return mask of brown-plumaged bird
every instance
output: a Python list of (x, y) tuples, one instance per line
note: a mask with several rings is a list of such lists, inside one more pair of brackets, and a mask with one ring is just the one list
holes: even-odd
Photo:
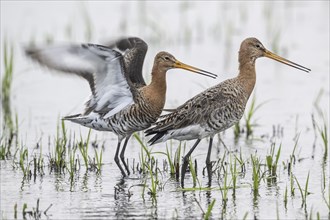
[(214, 78), (215, 74), (187, 65), (179, 61), (172, 55), (166, 52), (161, 52), (156, 55), (151, 73), (152, 79), (150, 84), (146, 85), (142, 75), (142, 69), (144, 60), (148, 47), (146, 43), (140, 38), (133, 37), (121, 39), (108, 46), (104, 46), (92, 44), (69, 45), (63, 46), (52, 46), (38, 49), (34, 47), (30, 48), (26, 48), (26, 53), (29, 57), (43, 65), (53, 69), (68, 73), (75, 74), (84, 78), (89, 82), (90, 88), (92, 93), (85, 105), (86, 107), (83, 113), (65, 117), (63, 119), (71, 121), (96, 130), (114, 132), (118, 137), (118, 142), (114, 160), (121, 171), (122, 175), (126, 177), (126, 173), (120, 164), (119, 153), (122, 140), (125, 139), (124, 144), (120, 153), (120, 158), (129, 176), (130, 172), (125, 160), (125, 151), (128, 140), (134, 132), (143, 130), (151, 126), (152, 123), (156, 122), (162, 111), (165, 103), (166, 87), (166, 72), (171, 69), (176, 68), (180, 68)]
[(212, 147), (212, 143), (214, 135), (231, 127), (242, 118), (248, 100), (254, 88), (256, 81), (256, 77), (255, 62), (257, 58), (263, 57), (267, 57), (303, 71), (308, 72), (312, 70), (283, 58), (267, 50), (259, 40), (255, 38), (247, 38), (241, 44), (239, 52), (239, 73), (237, 77), (226, 80), (208, 89), (192, 98), (179, 107), (174, 112), (160, 117), (160, 120), (151, 128), (146, 131), (147, 135), (155, 135), (150, 139), (149, 143), (153, 144), (166, 141), (170, 139), (183, 140), (187, 140), (198, 139), (188, 153), (184, 156), (181, 171), (181, 185), (184, 186), (184, 178), (190, 156), (199, 143), (203, 138), (210, 137), (209, 145), (206, 160), (207, 170), (210, 182), (211, 176), (211, 163), (210, 158)]

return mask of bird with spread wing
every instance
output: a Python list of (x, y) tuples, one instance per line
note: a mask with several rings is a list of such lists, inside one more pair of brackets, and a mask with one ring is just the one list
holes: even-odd
[[(118, 137), (118, 142), (114, 159), (123, 176), (127, 176), (119, 161), (121, 160), (129, 176), (130, 172), (124, 156), (128, 140), (134, 132), (143, 130), (151, 126), (152, 123), (156, 122), (162, 111), (165, 103), (166, 87), (166, 72), (171, 69), (176, 68), (184, 69), (210, 77), (215, 78), (215, 74), (190, 66), (179, 61), (172, 55), (166, 52), (160, 52), (156, 55), (151, 73), (152, 79), (150, 84), (146, 85), (142, 75), (142, 69), (144, 60), (148, 47), (142, 39), (134, 37), (122, 38), (107, 46), (103, 46), (94, 44), (78, 44), (58, 46), (51, 46), (42, 48), (30, 47), (25, 50), (27, 55), (35, 61), (49, 68), (68, 73), (75, 74), (86, 79), (89, 83), (92, 94), (85, 105), (85, 109), (82, 113), (64, 117), (65, 119), (96, 130), (114, 132)], [(121, 142), (125, 139), (121, 152), (120, 150)]]

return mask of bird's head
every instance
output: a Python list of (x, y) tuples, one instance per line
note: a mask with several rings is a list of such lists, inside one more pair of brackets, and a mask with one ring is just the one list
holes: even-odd
[(274, 53), (266, 49), (263, 45), (258, 39), (254, 38), (246, 38), (241, 44), (239, 54), (239, 60), (240, 64), (247, 63), (245, 62), (250, 62), (254, 63), (257, 58), (263, 57), (267, 57), (274, 60), (306, 72), (310, 72), (311, 70), (310, 69), (293, 62), (286, 59), (277, 55)]
[(215, 78), (218, 76), (217, 75), (201, 69), (185, 64), (176, 59), (174, 56), (167, 52), (161, 51), (163, 52), (160, 52), (156, 55), (155, 60), (154, 66), (157, 66), (158, 69), (162, 71), (166, 71), (174, 68), (179, 68), (183, 69), (200, 74), (206, 76), (213, 78)]

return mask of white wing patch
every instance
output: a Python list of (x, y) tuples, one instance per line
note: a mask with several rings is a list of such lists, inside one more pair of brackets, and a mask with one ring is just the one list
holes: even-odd
[(93, 94), (88, 102), (86, 107), (95, 112), (105, 113), (106, 117), (109, 117), (118, 112), (130, 104), (134, 103), (132, 92), (125, 76), (124, 69), (123, 57), (119, 52), (103, 46), (91, 44), (84, 44), (80, 45), (52, 46), (41, 49), (27, 49), (26, 52), (31, 58), (50, 68), (64, 72), (76, 74), (83, 77), (89, 81)]

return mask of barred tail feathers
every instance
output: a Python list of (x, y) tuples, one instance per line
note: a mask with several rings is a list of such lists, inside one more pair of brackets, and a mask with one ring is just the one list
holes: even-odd
[(83, 126), (97, 130), (104, 131), (113, 131), (111, 126), (107, 123), (107, 121), (100, 117), (100, 115), (95, 113), (93, 114), (94, 113), (87, 115), (83, 115), (79, 114), (67, 116), (62, 119), (62, 120), (66, 120), (79, 124)]

